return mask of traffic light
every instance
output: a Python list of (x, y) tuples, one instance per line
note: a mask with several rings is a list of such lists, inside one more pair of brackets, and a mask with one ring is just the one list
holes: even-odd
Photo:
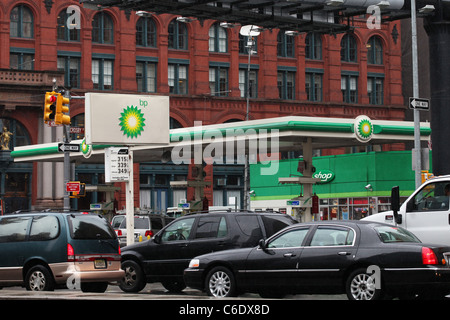
[(49, 121), (55, 120), (57, 105), (57, 101), (60, 94), (53, 91), (51, 92), (46, 92), (45, 96), (44, 111), (44, 115), (43, 115), (45, 124), (51, 122)]
[(66, 115), (66, 113), (69, 113), (69, 105), (70, 99), (65, 97), (59, 94), (56, 105), (56, 109), (55, 124), (71, 125), (70, 124), (71, 122), (70, 115)]

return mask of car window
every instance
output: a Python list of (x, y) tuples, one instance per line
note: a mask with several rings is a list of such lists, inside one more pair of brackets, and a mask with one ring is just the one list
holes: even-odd
[(155, 217), (153, 218), (152, 216), (151, 221), (151, 227), (152, 229), (156, 229), (158, 230), (162, 229), (163, 225), (162, 226), (162, 221), (160, 217)]
[(189, 237), (195, 218), (188, 218), (184, 219), (178, 220), (174, 222), (165, 229), (160, 239), (164, 242), (172, 241), (187, 240)]
[(425, 186), (410, 200), (407, 207), (409, 211), (426, 211), (449, 210), (450, 182), (438, 182), (436, 183), (432, 183)]
[(304, 242), (305, 237), (309, 230), (309, 228), (303, 228), (301, 229), (291, 230), (284, 233), (274, 239), (268, 243), (267, 247), (270, 248), (279, 248), (298, 247), (302, 246), (303, 240)]
[(96, 215), (70, 215), (67, 217), (69, 224), (70, 232), (72, 239), (103, 239), (103, 240), (116, 238), (116, 234), (109, 223), (105, 219), (100, 217)]
[(310, 246), (332, 246), (351, 245), (353, 244), (355, 233), (352, 229), (348, 228), (340, 227), (319, 227), (315, 232), (311, 241)]
[(35, 216), (33, 219), (30, 232), (29, 241), (41, 241), (55, 239), (59, 234), (59, 222), (56, 216)]
[[(134, 228), (137, 229), (150, 229), (150, 224), (149, 219), (148, 217), (140, 216), (135, 216), (134, 219)], [(126, 219), (124, 219), (121, 223), (119, 228), (121, 229), (125, 229), (126, 227)]]
[(32, 217), (7, 217), (9, 218), (4, 218), (0, 220), (0, 242), (12, 242), (25, 241), (27, 229), (30, 221)]
[(393, 242), (421, 242), (418, 238), (408, 231), (404, 229), (396, 227), (386, 226), (378, 226), (380, 227), (375, 227), (375, 229), (379, 236), (382, 242), (386, 243)]
[(246, 214), (248, 215), (240, 215), (236, 216), (236, 220), (241, 230), (245, 235), (255, 237), (259, 239), (263, 238), (262, 232), (256, 215), (250, 215)]
[(269, 216), (261, 215), (266, 233), (267, 236), (270, 236), (276, 233), (286, 227), (292, 224), (293, 224), (288, 217), (283, 215), (275, 216)]
[(119, 228), (121, 223), (122, 223), (123, 220), (125, 220), (125, 216), (115, 216), (113, 219), (111, 224), (114, 229), (115, 229)]
[(216, 217), (200, 217), (197, 227), (196, 233), (194, 239), (206, 238), (216, 238), (225, 237), (227, 234), (227, 228), (226, 221), (225, 217), (220, 217), (214, 216)]

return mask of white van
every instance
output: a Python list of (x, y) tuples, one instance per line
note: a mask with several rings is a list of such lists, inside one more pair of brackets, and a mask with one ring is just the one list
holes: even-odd
[(398, 187), (393, 187), (393, 193), (391, 197), (392, 211), (383, 212), (366, 217), (364, 220), (368, 220), (394, 224), (405, 228), (415, 234), (422, 242), (427, 243), (450, 245), (450, 215), (449, 206), (450, 184), (450, 175), (431, 178), (424, 183), (399, 207), (399, 202)]

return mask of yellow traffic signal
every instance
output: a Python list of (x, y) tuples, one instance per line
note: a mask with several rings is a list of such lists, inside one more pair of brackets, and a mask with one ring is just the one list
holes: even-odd
[(57, 124), (70, 125), (71, 122), (70, 115), (66, 115), (66, 113), (69, 113), (69, 107), (70, 99), (60, 95), (57, 100), (56, 106), (56, 110), (55, 123)]
[(46, 123), (50, 123), (48, 122), (51, 121), (55, 119), (57, 106), (57, 101), (60, 94), (53, 91), (51, 92), (46, 92), (45, 96), (44, 111), (44, 115), (43, 115), (45, 124)]

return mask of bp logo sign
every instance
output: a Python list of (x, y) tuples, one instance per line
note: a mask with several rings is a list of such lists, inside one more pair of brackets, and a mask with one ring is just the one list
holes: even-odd
[(124, 135), (125, 135), (129, 138), (137, 138), (143, 132), (145, 124), (145, 119), (143, 114), (141, 110), (137, 107), (132, 106), (128, 106), (122, 111), (120, 119), (119, 117), (120, 122), (119, 124)]
[(371, 140), (373, 133), (373, 126), (372, 122), (370, 118), (366, 116), (360, 116), (355, 119), (354, 126), (354, 130), (357, 140), (361, 142), (367, 142)]
[(85, 93), (85, 130), (86, 144), (91, 145), (101, 144), (126, 146), (145, 145), (166, 145), (170, 143), (169, 126), (170, 122), (169, 111), (169, 97), (164, 96), (100, 93)]

